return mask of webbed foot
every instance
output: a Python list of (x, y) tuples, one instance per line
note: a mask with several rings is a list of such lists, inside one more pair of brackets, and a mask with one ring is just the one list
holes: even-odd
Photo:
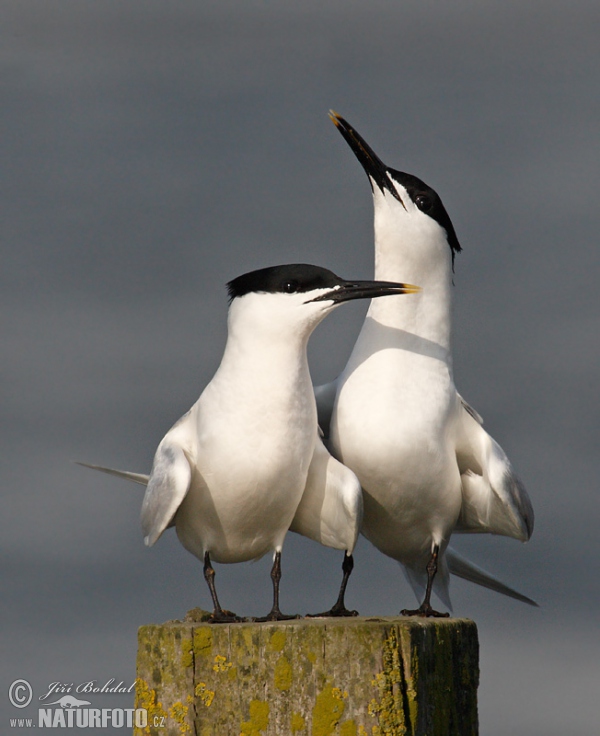
[(426, 618), (429, 617), (433, 617), (446, 618), (451, 615), (447, 612), (444, 613), (435, 611), (428, 603), (424, 603), (417, 609), (412, 610), (406, 609), (401, 610), (401, 615), (406, 616), (417, 616)]
[(265, 617), (261, 617), (254, 619), (257, 622), (268, 622), (288, 620), (293, 620), (302, 618), (302, 616), (298, 614), (294, 615), (285, 615), (277, 608), (273, 608)]
[(345, 617), (355, 617), (359, 615), (359, 612), (355, 610), (350, 610), (345, 607), (345, 605), (341, 605), (335, 604), (329, 611), (313, 614), (306, 614), (306, 618)]
[(219, 623), (239, 623), (245, 620), (234, 613), (230, 611), (222, 609), (215, 609), (209, 618), (208, 623), (218, 624)]

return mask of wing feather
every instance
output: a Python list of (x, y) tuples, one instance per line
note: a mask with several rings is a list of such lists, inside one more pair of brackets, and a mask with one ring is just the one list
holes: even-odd
[(534, 517), (533, 510), (527, 491), (515, 473), (504, 451), (483, 428), (472, 413), (463, 405), (461, 416), (461, 435), (457, 450), (457, 459), (461, 475), (463, 500), (461, 514), (455, 531), (465, 533), (479, 533), (484, 532), (512, 537), (526, 542), (533, 532)]
[(445, 555), (450, 572), (456, 576), (476, 584), (533, 606), (537, 607), (538, 605), (535, 601), (510, 587), (497, 578), (457, 553), (454, 549), (447, 547)]
[(314, 387), (314, 392), (317, 406), (318, 422), (325, 438), (329, 438), (330, 423), (337, 392), (337, 380), (326, 384)]
[(483, 419), (479, 413), (458, 393), (458, 397), (465, 411), (469, 414), (476, 420), (478, 424), (483, 425), (484, 423)]
[(318, 438), (309, 470), (305, 490), (289, 530), (303, 535), (326, 546), (351, 552), (354, 548), (362, 520), (363, 503), (361, 486), (353, 472), (333, 458)]
[(76, 462), (78, 465), (104, 473), (142, 485), (147, 486), (150, 476), (144, 474), (136, 473), (129, 471), (124, 471), (97, 465), (80, 462)]
[(141, 517), (144, 540), (147, 546), (152, 546), (171, 523), (176, 512), (188, 492), (191, 480), (191, 470), (189, 462), (182, 448), (171, 440), (165, 439), (160, 444), (155, 456), (152, 470), (142, 505)]

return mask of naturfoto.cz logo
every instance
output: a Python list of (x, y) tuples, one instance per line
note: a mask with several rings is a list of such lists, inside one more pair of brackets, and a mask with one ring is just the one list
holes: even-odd
[[(80, 684), (76, 687), (72, 684), (52, 683), (45, 695), (40, 696), (39, 700), (44, 700), (52, 694), (68, 693), (56, 700), (45, 704), (46, 707), (39, 708), (37, 723), (31, 718), (10, 718), (10, 727), (29, 728), (33, 727), (50, 728), (133, 728), (131, 727), (143, 728), (148, 725), (147, 710), (142, 708), (93, 708), (90, 701), (70, 694), (71, 689), (75, 692), (114, 693), (130, 693), (134, 685), (129, 688), (124, 687), (122, 682), (113, 687), (114, 679), (102, 687), (96, 686), (95, 681)], [(25, 708), (31, 703), (33, 696), (33, 689), (28, 681), (21, 679), (14, 681), (9, 688), (8, 695), (9, 701), (15, 708)]]

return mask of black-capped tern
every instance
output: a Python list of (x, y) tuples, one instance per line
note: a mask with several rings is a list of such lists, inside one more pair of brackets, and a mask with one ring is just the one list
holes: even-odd
[(532, 600), (509, 588), (447, 547), (452, 532), (484, 532), (528, 540), (533, 530), (533, 512), (529, 497), (502, 449), (483, 428), (480, 416), (457, 394), (453, 377), (450, 340), (452, 276), (455, 256), (461, 248), (451, 221), (437, 193), (417, 177), (387, 167), (348, 122), (334, 112), (329, 115), (368, 175), (374, 202), (375, 278), (394, 279), (399, 275), (422, 286), (421, 292), (411, 300), (373, 300), (348, 363), (337, 381), (316, 389), (320, 423), (325, 427), (331, 419), (329, 450), (357, 475), (363, 488), (364, 510), (362, 533), (381, 551), (401, 563), (422, 606), (402, 614), (439, 615), (430, 605), (432, 587), (450, 609), (448, 589), (449, 572), (536, 606)]
[(338, 602), (331, 613), (344, 615), (343, 597), (362, 514), (362, 495), (357, 477), (327, 452), (319, 436), (316, 407), (306, 354), (307, 342), (313, 330), (334, 308), (350, 300), (415, 293), (419, 288), (405, 283), (344, 280), (325, 269), (300, 263), (259, 269), (229, 281), (228, 337), (219, 369), (190, 410), (167, 432), (157, 449), (150, 476), (94, 466), (89, 466), (147, 486), (141, 513), (145, 543), (152, 546), (169, 526), (174, 526), (182, 546), (204, 562), (204, 573), (214, 606), (211, 622), (229, 622), (241, 620), (234, 614), (221, 608), (217, 595), (212, 562), (231, 563), (257, 559), (273, 551), (273, 607), (264, 620), (285, 620), (278, 603), (282, 545), (289, 528), (325, 545), (345, 550), (344, 579)]

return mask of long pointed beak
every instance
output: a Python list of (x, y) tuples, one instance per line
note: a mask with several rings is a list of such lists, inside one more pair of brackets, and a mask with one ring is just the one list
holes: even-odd
[(366, 299), (392, 295), (407, 294), (412, 294), (420, 292), (421, 288), (411, 284), (381, 281), (346, 281), (339, 286), (307, 302), (332, 301), (337, 304), (343, 302), (356, 299)]
[(368, 176), (372, 187), (374, 181), (383, 193), (385, 189), (390, 192), (404, 207), (403, 203), (388, 175), (388, 168), (381, 160), (365, 140), (358, 133), (344, 118), (334, 111), (330, 109), (329, 116), (333, 123), (344, 138), (352, 150)]

